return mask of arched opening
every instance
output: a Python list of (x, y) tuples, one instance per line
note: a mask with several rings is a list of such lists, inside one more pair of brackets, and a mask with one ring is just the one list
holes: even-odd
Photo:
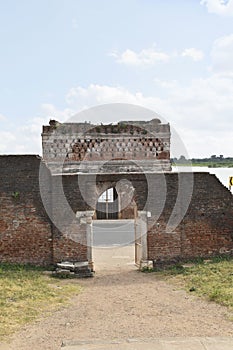
[(102, 193), (98, 199), (96, 206), (96, 218), (101, 220), (115, 220), (119, 218), (119, 204), (117, 191), (115, 187), (111, 187), (106, 190), (106, 191)]
[(122, 179), (116, 182), (111, 181), (107, 182), (99, 182), (96, 188), (96, 197), (95, 212), (92, 223), (92, 257), (95, 268), (100, 269), (110, 269), (118, 267), (123, 267), (130, 268), (135, 265), (139, 266), (143, 257), (142, 250), (144, 245), (144, 252), (146, 239), (142, 240), (145, 235), (144, 228), (144, 212), (138, 211), (135, 190), (130, 180)]

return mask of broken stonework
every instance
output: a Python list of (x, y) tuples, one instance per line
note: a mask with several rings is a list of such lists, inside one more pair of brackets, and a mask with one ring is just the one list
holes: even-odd
[(55, 273), (57, 276), (76, 277), (76, 278), (83, 277), (93, 277), (93, 272), (89, 267), (88, 261), (84, 261), (86, 262), (73, 262), (75, 263), (69, 262), (65, 262), (57, 263), (57, 270), (56, 268)]

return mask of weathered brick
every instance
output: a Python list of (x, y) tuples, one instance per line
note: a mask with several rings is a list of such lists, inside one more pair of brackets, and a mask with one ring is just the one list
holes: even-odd
[[(184, 216), (179, 224), (171, 234), (166, 228), (177, 200), (180, 179), (178, 173), (153, 173), (149, 174), (137, 173), (100, 174), (96, 177), (92, 174), (51, 176), (50, 172), (38, 156), (0, 156), (0, 260), (5, 261), (45, 265), (64, 260), (82, 261), (87, 259), (86, 235), (86, 225), (78, 221), (75, 216), (76, 212), (94, 209), (99, 193), (109, 186), (115, 186), (122, 179), (128, 180), (135, 190), (134, 199), (138, 210), (151, 212), (151, 218), (148, 218), (148, 260), (165, 260), (193, 258), (199, 256), (213, 256), (233, 249), (233, 207), (232, 194), (219, 181), (215, 176), (207, 173), (193, 173), (194, 185), (190, 203)], [(179, 212), (182, 207), (185, 197), (181, 187), (181, 200), (177, 203)], [(62, 193), (59, 183), (60, 179), (63, 186), (63, 190), (68, 206), (62, 202)], [(191, 175), (184, 173), (182, 183), (187, 185)], [(44, 168), (43, 176), (39, 178), (40, 165)], [(57, 222), (59, 227), (52, 224), (50, 218)], [(164, 204), (160, 213), (159, 206), (163, 200)], [(44, 195), (43, 202), (40, 192), (42, 188)], [(86, 203), (83, 193), (90, 200)]]

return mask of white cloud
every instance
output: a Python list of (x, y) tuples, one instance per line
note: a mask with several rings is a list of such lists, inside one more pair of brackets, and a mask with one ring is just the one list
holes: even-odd
[(165, 63), (169, 62), (173, 59), (175, 59), (178, 57), (188, 57), (195, 61), (199, 61), (204, 58), (204, 54), (201, 50), (194, 48), (188, 48), (184, 49), (181, 53), (173, 52), (169, 54), (162, 51), (154, 47), (148, 49), (144, 49), (139, 52), (136, 52), (130, 49), (125, 50), (124, 52), (120, 53), (116, 51), (110, 53), (110, 56), (114, 57), (117, 63), (124, 64), (129, 66), (146, 67), (150, 67), (156, 65), (160, 63)]
[(65, 109), (61, 111), (56, 108), (50, 104), (44, 104), (41, 106), (40, 117), (35, 117), (30, 119), (23, 125), (13, 127), (13, 129), (11, 124), (9, 124), (5, 131), (0, 131), (0, 154), (37, 154), (42, 155), (42, 149), (41, 134), (43, 125), (48, 125), (50, 119), (56, 119), (60, 121), (65, 121), (76, 112), (69, 109)]
[(170, 58), (168, 54), (163, 52), (160, 50), (153, 47), (154, 48), (144, 49), (139, 52), (136, 52), (130, 49), (128, 49), (121, 53), (115, 52), (111, 52), (113, 53), (109, 54), (115, 58), (117, 63), (126, 64), (124, 65), (141, 66), (152, 66), (156, 64), (161, 63), (168, 62)]
[(226, 72), (229, 74), (233, 74), (233, 34), (229, 34), (231, 35), (224, 36), (217, 39), (214, 43), (213, 48), (211, 52), (212, 64), (212, 68), (215, 72), (222, 73)]
[(8, 150), (13, 149), (12, 145), (13, 147), (15, 143), (15, 136), (12, 132), (6, 131), (0, 131), (0, 153), (4, 154), (5, 153), (9, 153)]
[(32, 137), (37, 137), (38, 135), (38, 130), (41, 130), (42, 132), (42, 125), (47, 124), (48, 122), (47, 118), (41, 118), (37, 117), (30, 120), (28, 120), (27, 123), (19, 128), (18, 131), (23, 133), (25, 138), (32, 139)]
[(233, 16), (233, 0), (201, 0), (200, 3), (201, 5), (205, 5), (206, 6), (209, 13), (212, 13), (225, 16)]
[(188, 48), (184, 50), (181, 54), (181, 56), (186, 57), (188, 57), (194, 60), (195, 61), (201, 61), (204, 57), (204, 53), (202, 51), (195, 48)]
[[(8, 132), (0, 132), (0, 153), (22, 153), (41, 154), (41, 135), (42, 125), (48, 125), (49, 119), (55, 119), (64, 122), (68, 120), (70, 116), (89, 107), (110, 103), (127, 103), (145, 107), (157, 113), (167, 120), (177, 131), (186, 146), (191, 157), (207, 156), (213, 154), (218, 154), (231, 155), (233, 132), (231, 127), (233, 112), (233, 80), (218, 74), (212, 74), (209, 78), (193, 80), (188, 87), (182, 87), (176, 82), (162, 81), (156, 80), (156, 83), (162, 85), (166, 93), (164, 98), (153, 95), (146, 95), (141, 92), (133, 93), (125, 88), (120, 86), (97, 85), (92, 84), (87, 87), (74, 87), (68, 91), (66, 98), (67, 106), (64, 110), (59, 110), (51, 104), (43, 105), (41, 110), (40, 117), (33, 118), (24, 125)], [(112, 113), (98, 117), (94, 112), (91, 120), (86, 120), (95, 123), (106, 123), (129, 119), (128, 115), (122, 115), (118, 118)], [(172, 143), (173, 156), (181, 155), (174, 148), (175, 141), (173, 136)], [(135, 115), (136, 120), (141, 119), (141, 115)], [(151, 119), (151, 115), (148, 114), (145, 119)]]
[(87, 87), (89, 88), (84, 88), (79, 86), (70, 89), (66, 97), (66, 101), (70, 107), (74, 110), (82, 110), (93, 106), (102, 104), (107, 103), (115, 103), (119, 102), (124, 103), (132, 103), (132, 104), (136, 102), (137, 95), (136, 93), (136, 97), (129, 92), (126, 88), (119, 86), (113, 87), (105, 85), (91, 84)]
[(174, 89), (178, 87), (178, 85), (179, 85), (177, 80), (165, 80), (157, 79), (158, 78), (154, 79), (154, 82), (161, 87), (165, 89)]
[(1, 114), (0, 115), (0, 122), (1, 120), (4, 121), (7, 119), (5, 115)]
[[(75, 111), (67, 108), (61, 111), (51, 104), (42, 104), (41, 108), (40, 117), (35, 117), (27, 121), (27, 123), (15, 130), (15, 135), (17, 135), (17, 141), (21, 140), (21, 144), (17, 145), (16, 152), (12, 151), (15, 153), (31, 153), (42, 154), (41, 141), (41, 134), (43, 125), (48, 125), (50, 119), (55, 119), (59, 121), (64, 122), (72, 116), (75, 112)], [(18, 135), (22, 135), (19, 139)]]
[[(218, 154), (231, 155), (232, 149), (233, 129), (231, 129), (233, 113), (233, 34), (219, 38), (215, 41), (211, 52), (212, 66), (209, 77), (191, 80), (188, 86), (181, 86), (178, 81), (154, 79), (155, 83), (163, 88), (163, 94), (158, 96), (151, 94), (146, 95), (140, 91), (134, 93), (122, 86), (115, 86), (92, 84), (86, 87), (80, 86), (72, 87), (66, 94), (66, 108), (61, 110), (52, 104), (42, 104), (39, 116), (28, 121), (26, 125), (0, 133), (0, 153), (41, 153), (41, 138), (40, 134), (42, 125), (48, 124), (50, 118), (65, 122), (73, 115), (90, 107), (110, 103), (127, 103), (145, 107), (161, 115), (175, 127), (188, 149), (190, 156), (198, 157)], [(121, 115), (117, 120), (112, 113), (100, 117), (93, 114), (90, 121), (94, 123), (109, 123), (129, 119), (128, 115)], [(136, 120), (142, 116), (135, 116)], [(85, 112), (81, 116), (85, 118)]]
[(72, 109), (68, 108), (63, 109), (65, 110), (60, 110), (55, 107), (54, 105), (50, 104), (46, 103), (48, 104), (42, 104), (41, 107), (41, 112), (40, 114), (46, 119), (46, 123), (48, 123), (50, 119), (58, 119), (62, 122), (66, 120), (73, 115), (76, 111)]
[[(232, 145), (233, 132), (230, 127), (232, 119), (233, 113), (233, 81), (223, 76), (215, 74), (206, 79), (194, 79), (188, 87), (179, 86), (176, 82), (176, 88), (172, 89), (167, 82), (160, 81), (165, 89), (167, 88), (167, 97), (162, 98), (155, 96), (146, 96), (140, 92), (133, 93), (122, 87), (116, 87), (96, 85), (92, 84), (86, 88), (80, 87), (72, 88), (67, 95), (67, 101), (76, 111), (81, 110), (85, 107), (89, 107), (107, 103), (113, 103), (117, 102), (134, 104), (148, 108), (159, 114), (172, 124), (179, 133), (182, 139), (188, 146), (189, 153), (193, 156), (206, 155), (219, 152), (225, 154), (230, 154)], [(96, 119), (94, 114), (91, 122), (97, 123), (104, 122), (114, 122), (112, 115), (105, 116), (103, 120)], [(128, 119), (127, 115), (120, 119)]]
[(9, 129), (4, 131), (0, 131), (0, 153), (5, 154), (3, 153), (10, 154), (41, 154), (41, 137), (42, 125), (49, 123), (45, 118), (37, 118), (30, 119), (25, 125), (17, 126), (16, 125), (13, 129), (11, 124), (9, 125)]

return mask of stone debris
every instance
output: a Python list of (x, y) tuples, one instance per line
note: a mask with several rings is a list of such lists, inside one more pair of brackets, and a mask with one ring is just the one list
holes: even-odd
[(55, 275), (69, 278), (70, 277), (82, 278), (85, 277), (92, 277), (94, 276), (94, 272), (91, 269), (88, 264), (88, 261), (80, 262), (71, 262), (67, 261), (65, 262), (57, 263), (57, 267), (55, 271), (54, 272)]

